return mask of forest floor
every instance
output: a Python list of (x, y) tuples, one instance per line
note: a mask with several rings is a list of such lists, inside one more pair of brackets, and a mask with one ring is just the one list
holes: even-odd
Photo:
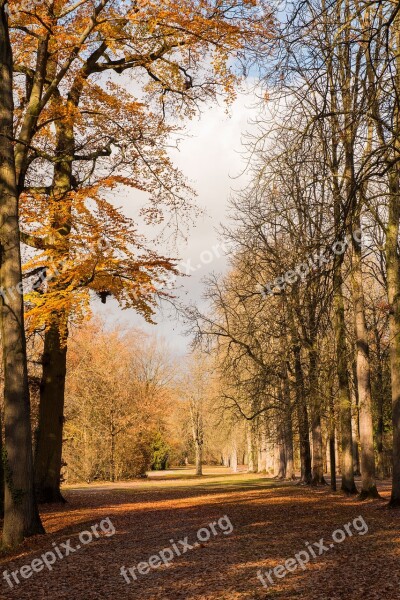
[[(204, 478), (195, 477), (192, 471), (186, 469), (154, 474), (147, 480), (114, 484), (95, 484), (64, 488), (67, 505), (44, 507), (42, 517), (48, 535), (31, 538), (14, 554), (1, 558), (0, 599), (15, 600), (95, 600), (99, 599), (182, 600), (223, 600), (300, 599), (304, 600), (369, 599), (400, 600), (400, 511), (389, 511), (381, 500), (363, 502), (331, 492), (329, 488), (311, 489), (257, 475), (243, 473), (231, 475), (226, 468), (207, 469)], [(390, 490), (389, 482), (381, 482), (380, 491), (386, 499)], [(161, 557), (153, 558), (164, 549), (170, 549), (162, 555), (166, 563), (158, 567)], [(136, 565), (152, 557), (154, 567)], [(259, 568), (264, 575), (266, 588), (256, 576)], [(100, 523), (95, 533), (78, 535)], [(121, 566), (126, 567), (129, 584), (121, 573)], [(307, 550), (306, 543), (311, 544), (315, 557)], [(135, 581), (127, 570), (134, 566)], [(55, 557), (57, 547), (63, 558)], [(7, 572), (12, 588), (3, 575)], [(210, 541), (198, 542), (208, 536)]]

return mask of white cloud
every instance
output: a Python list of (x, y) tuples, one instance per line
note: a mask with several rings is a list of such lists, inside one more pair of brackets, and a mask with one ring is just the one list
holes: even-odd
[[(182, 278), (179, 283), (182, 288), (178, 295), (187, 302), (201, 302), (203, 288), (201, 280), (209, 271), (222, 272), (226, 271), (226, 260), (222, 256), (205, 265), (205, 260), (209, 260), (209, 255), (201, 252), (210, 251), (219, 243), (216, 227), (227, 219), (228, 202), (232, 189), (239, 189), (245, 185), (247, 178), (246, 173), (238, 178), (246, 164), (243, 156), (242, 135), (251, 129), (251, 120), (258, 114), (255, 106), (256, 96), (250, 93), (239, 95), (227, 114), (225, 106), (213, 106), (208, 108), (199, 119), (188, 122), (184, 127), (188, 137), (181, 141), (179, 152), (174, 152), (173, 156), (176, 164), (192, 183), (198, 193), (198, 204), (204, 211), (204, 215), (197, 220), (196, 225), (190, 230), (186, 244), (180, 243), (180, 257), (184, 264), (189, 260), (193, 266), (201, 265), (190, 277)], [(95, 312), (101, 315), (108, 321), (118, 321), (127, 326), (139, 326), (146, 330), (154, 331), (168, 339), (172, 348), (183, 353), (189, 341), (182, 336), (182, 325), (163, 314), (158, 315), (156, 327), (145, 324), (144, 320), (132, 310), (122, 312), (113, 301), (104, 305), (96, 301), (94, 305)], [(118, 197), (118, 202), (129, 216), (135, 217), (138, 207), (137, 196), (131, 193), (125, 197)]]

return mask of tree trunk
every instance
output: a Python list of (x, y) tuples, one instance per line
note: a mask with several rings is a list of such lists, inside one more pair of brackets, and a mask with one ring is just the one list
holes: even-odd
[(40, 395), (39, 418), (35, 456), (35, 484), (38, 501), (42, 503), (65, 502), (60, 490), (60, 475), (62, 460), (62, 449), (64, 414), (64, 405), (67, 349), (66, 340), (61, 339), (61, 335), (57, 323), (52, 323), (45, 332), (44, 348), (42, 359), (42, 377), (40, 389)]
[(332, 491), (337, 491), (336, 468), (335, 442), (335, 430), (333, 426), (330, 432), (329, 443), (330, 465), (331, 483), (331, 487)]
[(0, 5), (0, 131), (2, 138), (0, 146), (0, 279), (2, 298), (0, 312), (1, 340), (3, 353), (4, 383), (5, 450), (3, 455), (5, 475), (5, 486), (3, 540), (4, 546), (15, 546), (22, 542), (24, 537), (44, 532), (40, 519), (35, 498), (34, 488), (31, 424), (30, 419), (30, 402), (28, 382), (21, 265), (18, 207), (13, 139), (13, 96), (12, 81), (13, 63), (6, 10), (6, 4), (1, 0)]
[(266, 452), (266, 472), (267, 474), (272, 475), (274, 471), (274, 446), (267, 434), (265, 438)]
[(373, 325), (372, 325), (375, 342), (376, 361), (375, 368), (375, 382), (373, 396), (375, 400), (377, 416), (376, 439), (377, 461), (377, 476), (380, 478), (386, 477), (386, 473), (384, 455), (384, 403), (385, 393), (384, 384), (383, 365), (386, 358), (383, 355), (381, 345), (381, 338), (378, 326), (378, 318), (375, 310), (373, 306)]
[(275, 458), (275, 471), (276, 473), (275, 478), (280, 479), (285, 479), (287, 471), (286, 468), (286, 459), (285, 444), (283, 426), (282, 422), (278, 419), (276, 435)]
[(257, 472), (262, 473), (266, 471), (267, 454), (266, 445), (266, 437), (264, 433), (262, 433), (259, 437), (258, 461), (258, 465)]
[(359, 397), (358, 390), (357, 367), (356, 361), (353, 361), (352, 365), (353, 375), (353, 381), (351, 387), (352, 416), (352, 432), (353, 454), (353, 462), (354, 476), (361, 476), (360, 461), (360, 436), (359, 413)]
[(286, 478), (290, 480), (295, 480), (296, 478), (294, 464), (294, 458), (293, 437), (291, 423), (291, 417), (292, 416), (288, 415), (288, 420), (286, 424), (287, 426), (285, 429), (285, 438), (286, 460)]
[[(5, 493), (4, 486), (4, 467), (3, 460), (0, 460), (0, 518), (4, 518), (4, 491)], [(2, 457), (4, 452), (3, 435), (3, 429), (1, 419), (0, 420), (0, 457)]]
[(377, 456), (377, 473), (379, 478), (382, 478), (386, 476), (385, 462), (384, 457), (384, 406), (383, 383), (382, 365), (378, 364), (376, 376), (377, 378), (377, 392), (376, 396), (377, 418), (376, 440)]
[[(68, 315), (65, 309), (52, 315), (46, 324), (46, 328), (42, 360), (43, 368), (40, 390), (40, 402), (37, 445), (35, 455), (35, 482), (39, 502), (65, 502), (60, 490), (60, 475), (62, 464), (62, 453), (64, 414), (68, 328)], [(57, 143), (57, 154), (59, 159), (54, 168), (52, 191), (52, 200), (54, 207), (51, 224), (55, 244), (59, 246), (54, 253), (53, 257), (56, 268), (61, 272), (64, 264), (69, 259), (68, 236), (71, 230), (71, 207), (65, 208), (65, 199), (71, 188), (72, 168), (75, 144), (73, 122), (69, 120), (56, 121)], [(48, 279), (48, 285), (54, 291), (64, 292), (65, 284), (61, 284), (56, 272), (53, 277)], [(69, 102), (70, 114), (73, 114), (73, 103)]]
[(201, 476), (203, 475), (202, 466), (202, 445), (197, 439), (195, 442), (195, 456), (196, 470), (196, 474), (197, 476)]
[[(362, 499), (379, 497), (375, 479), (376, 474), (373, 432), (372, 403), (369, 347), (368, 334), (365, 313), (365, 306), (363, 286), (363, 279), (361, 257), (361, 244), (356, 241), (353, 234), (351, 283), (356, 339), (356, 374), (359, 410), (359, 422), (361, 457), (361, 467), (362, 485), (360, 495)], [(359, 229), (360, 225), (359, 219), (356, 224)]]
[[(280, 479), (285, 479), (287, 472), (287, 457), (285, 443), (285, 434), (284, 413), (278, 412), (275, 416), (276, 429), (275, 438), (275, 478)], [(282, 394), (281, 388), (278, 388), (279, 395), (283, 395)], [(282, 406), (283, 402), (282, 396), (280, 404)]]
[(116, 440), (116, 433), (114, 423), (114, 413), (112, 410), (111, 417), (111, 446), (110, 451), (111, 449), (110, 456), (110, 476), (111, 482), (115, 482), (116, 480), (115, 458)]
[(254, 473), (254, 468), (253, 455), (252, 448), (251, 439), (249, 431), (248, 430), (247, 437), (247, 472), (252, 473)]
[(257, 464), (257, 450), (255, 442), (255, 424), (252, 420), (247, 427), (247, 435), (248, 457), (248, 472), (252, 473), (256, 472)]
[(311, 455), (309, 433), (309, 427), (308, 414), (305, 396), (304, 379), (301, 361), (300, 347), (296, 345), (293, 349), (295, 362), (295, 387), (298, 422), (300, 445), (301, 474), (300, 483), (309, 485), (312, 480)]
[(317, 352), (313, 349), (309, 349), (309, 373), (310, 395), (310, 402), (311, 406), (313, 455), (312, 458), (312, 485), (326, 485), (323, 470), (323, 449), (321, 423), (321, 400), (318, 388), (317, 357)]
[(341, 490), (348, 494), (356, 494), (357, 490), (354, 479), (353, 453), (352, 442), (352, 428), (351, 399), (349, 385), (347, 358), (346, 336), (344, 302), (342, 286), (343, 286), (341, 269), (342, 265), (342, 257), (336, 256), (334, 272), (334, 323), (336, 343), (336, 358), (339, 389), (339, 406), (340, 412), (341, 434), (342, 468), (342, 481)]
[[(354, 140), (359, 121), (353, 116), (353, 67), (349, 50), (351, 46), (350, 28), (340, 26), (340, 42), (337, 41), (340, 64), (339, 72), (335, 71), (332, 60), (328, 61), (328, 71), (330, 94), (330, 109), (337, 116), (341, 110), (343, 115), (342, 124), (335, 117), (330, 121), (331, 127), (330, 143), (332, 184), (335, 234), (338, 243), (347, 231), (346, 217), (343, 210), (344, 206), (353, 206), (356, 189), (354, 169)], [(352, 436), (351, 402), (347, 355), (345, 313), (342, 269), (344, 253), (335, 253), (333, 269), (333, 295), (334, 329), (336, 345), (336, 365), (338, 381), (338, 404), (340, 413), (341, 443), (341, 466), (342, 482), (341, 489), (347, 494), (356, 494), (357, 490), (354, 479)], [(349, 15), (349, 7), (347, 1), (343, 8), (341, 3), (336, 3), (336, 8), (338, 23), (342, 23), (343, 17), (347, 22)], [(343, 142), (344, 162), (344, 172), (340, 175), (340, 155), (339, 142), (341, 138)]]
[[(355, 476), (361, 476), (360, 461), (360, 454), (359, 449), (360, 445), (359, 440), (359, 413), (358, 404), (356, 404), (355, 410), (352, 411), (352, 433), (353, 455), (353, 468)], [(356, 402), (357, 398), (352, 392), (350, 397)], [(351, 406), (354, 406), (353, 402)]]
[(329, 450), (330, 464), (331, 486), (332, 491), (337, 491), (336, 466), (336, 454), (335, 423), (335, 417), (334, 402), (333, 393), (331, 393), (329, 404)]
[(238, 472), (238, 455), (236, 439), (232, 441), (231, 454), (231, 466), (233, 474)]
[(398, 252), (398, 245), (400, 210), (398, 179), (397, 173), (391, 176), (391, 193), (389, 197), (389, 209), (388, 224), (386, 234), (386, 255), (388, 298), (390, 307), (389, 324), (389, 344), (391, 376), (392, 402), (393, 446), (393, 464), (392, 489), (390, 507), (400, 507), (400, 262)]
[[(399, 180), (400, 175), (397, 161), (389, 172), (389, 195), (388, 218), (386, 233), (386, 246), (387, 286), (389, 306), (389, 336), (390, 342), (389, 346), (391, 377), (392, 401), (393, 450), (392, 492), (389, 506), (395, 508), (400, 507), (400, 269), (399, 246), (400, 197)], [(396, 73), (395, 82), (396, 90), (400, 89), (400, 18), (397, 13), (393, 23), (394, 41), (396, 52)], [(396, 102), (394, 110), (395, 154), (396, 159), (400, 148), (400, 108), (398, 96)]]
[(283, 402), (285, 409), (284, 434), (284, 440), (286, 455), (286, 475), (287, 479), (294, 480), (296, 477), (295, 473), (294, 460), (293, 434), (292, 417), (292, 410), (290, 394), (290, 388), (287, 373), (285, 373), (285, 377), (283, 383)]

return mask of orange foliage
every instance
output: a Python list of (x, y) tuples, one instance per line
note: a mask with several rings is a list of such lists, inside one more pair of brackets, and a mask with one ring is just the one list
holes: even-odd
[(239, 69), (232, 67), (232, 56), (237, 66), (265, 51), (272, 26), (270, 13), (264, 4), (248, 0), (217, 3), (206, 0), (187, 0), (156, 2), (111, 2), (107, 0), (75, 2), (60, 0), (29, 5), (23, 0), (17, 0), (10, 7), (15, 69), (16, 160), (21, 199), (22, 240), (37, 250), (24, 267), (27, 273), (42, 275), (45, 284), (38, 283), (27, 297), (29, 322), (32, 327), (39, 326), (64, 313), (78, 320), (88, 312), (90, 289), (104, 298), (111, 293), (123, 307), (132, 306), (150, 320), (157, 298), (162, 294), (163, 280), (174, 267), (173, 261), (150, 250), (134, 226), (109, 199), (123, 185), (145, 192), (150, 200), (142, 214), (149, 223), (161, 223), (168, 214), (175, 224), (184, 211), (192, 209), (192, 191), (168, 158), (168, 150), (177, 131), (176, 116), (193, 115), (199, 104), (222, 93), (230, 100), (240, 76)]

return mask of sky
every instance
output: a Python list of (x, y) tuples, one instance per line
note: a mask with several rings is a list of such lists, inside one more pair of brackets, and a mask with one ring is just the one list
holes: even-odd
[[(185, 123), (186, 136), (179, 145), (179, 151), (174, 151), (173, 156), (176, 166), (180, 168), (197, 192), (197, 203), (204, 213), (196, 219), (195, 226), (189, 230), (186, 241), (181, 240), (175, 252), (179, 252), (181, 271), (190, 273), (190, 277), (179, 278), (177, 296), (186, 303), (203, 305), (202, 296), (204, 289), (203, 278), (210, 272), (223, 274), (227, 268), (226, 254), (217, 246), (221, 242), (217, 230), (221, 222), (226, 224), (229, 199), (233, 192), (245, 186), (249, 176), (245, 169), (245, 158), (243, 154), (243, 134), (253, 129), (252, 120), (257, 114), (254, 92), (242, 92), (237, 98), (227, 114), (226, 106), (213, 105), (205, 109), (199, 118)], [(119, 324), (125, 328), (133, 327), (142, 329), (166, 339), (171, 350), (178, 355), (185, 354), (191, 339), (184, 335), (185, 327), (171, 312), (166, 305), (156, 316), (156, 325), (147, 324), (144, 319), (133, 310), (121, 310), (115, 301), (109, 299), (105, 305), (96, 299), (93, 305), (94, 313), (102, 317), (108, 325)], [(122, 206), (128, 216), (136, 218), (138, 207), (143, 200), (136, 196), (133, 190), (115, 199), (118, 206)]]

